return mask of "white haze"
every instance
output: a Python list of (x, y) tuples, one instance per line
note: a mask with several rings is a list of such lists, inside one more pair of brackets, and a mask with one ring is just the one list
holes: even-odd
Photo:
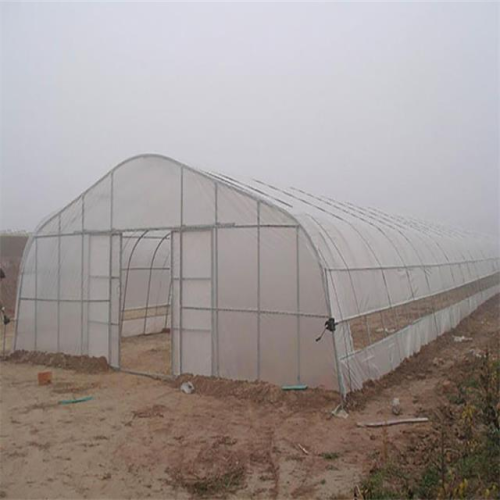
[(258, 178), (281, 185), (297, 187), (361, 204), (495, 234), (499, 226), (499, 12), (498, 4), (435, 3), (337, 4), (144, 4), (92, 3), (42, 4), (4, 3), (1, 7), (1, 145), (0, 228), (33, 229), (41, 218), (63, 206), (124, 158), (144, 152), (161, 153), (197, 167)]

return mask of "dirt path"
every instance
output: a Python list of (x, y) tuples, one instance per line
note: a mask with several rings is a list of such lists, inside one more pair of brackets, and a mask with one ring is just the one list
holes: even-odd
[[(336, 395), (322, 391), (307, 391), (303, 393), (283, 393), (279, 388), (265, 384), (250, 384), (194, 377), (196, 393), (189, 396), (178, 391), (179, 381), (168, 383), (122, 373), (85, 374), (54, 368), (52, 385), (40, 387), (36, 382), (39, 366), (1, 362), (0, 425), (1, 479), (0, 496), (14, 498), (176, 498), (237, 496), (247, 498), (352, 498), (354, 487), (369, 470), (385, 441), (402, 449), (416, 431), (425, 437), (434, 424), (390, 427), (382, 440), (383, 431), (358, 428), (355, 422), (391, 418), (391, 398), (400, 397), (404, 416), (427, 415), (432, 418), (432, 411), (450, 388), (449, 378), (473, 349), (483, 350), (499, 341), (498, 295), (452, 332), (443, 336), (386, 378), (351, 399), (348, 420), (332, 418), (330, 412), (338, 402)], [(59, 400), (88, 395), (95, 397), (92, 401), (64, 406), (56, 404)], [(455, 343), (451, 335), (471, 336), (474, 341)]]

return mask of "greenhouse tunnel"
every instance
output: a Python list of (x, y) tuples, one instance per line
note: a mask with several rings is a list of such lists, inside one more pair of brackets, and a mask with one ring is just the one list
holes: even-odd
[[(59, 212), (43, 221), (31, 236), (24, 253), (18, 289), (14, 349), (106, 357), (112, 367), (139, 372), (187, 373), (243, 380), (262, 380), (281, 385), (301, 384), (337, 390), (344, 395), (396, 368), (402, 361), (454, 326), (499, 290), (499, 243), (492, 237), (365, 208), (291, 188), (283, 189), (252, 179), (241, 179), (194, 169), (161, 155), (142, 155), (124, 161)], [(329, 318), (335, 318), (336, 328), (317, 340)]]

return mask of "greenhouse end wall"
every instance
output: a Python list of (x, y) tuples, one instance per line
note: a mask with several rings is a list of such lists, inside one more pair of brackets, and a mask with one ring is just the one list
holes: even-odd
[[(139, 304), (132, 294), (147, 281), (144, 263), (154, 255), (155, 242), (148, 246), (147, 236), (170, 235), (171, 262), (158, 269), (154, 290), (166, 293), (171, 281), (172, 297), (160, 297), (153, 308), (171, 301), (172, 365), (175, 374), (186, 372), (247, 380), (263, 380), (279, 384), (301, 383), (338, 389), (333, 345), (330, 338), (326, 347), (314, 341), (329, 314), (323, 274), (313, 246), (294, 218), (279, 208), (165, 158), (146, 156), (124, 163), (37, 229), (26, 250), (18, 297), (18, 321), (14, 349), (39, 350), (79, 355), (105, 356), (113, 367), (120, 367), (120, 336), (142, 330), (141, 321), (125, 321), (123, 312)], [(131, 249), (140, 240), (141, 254), (130, 259)]]

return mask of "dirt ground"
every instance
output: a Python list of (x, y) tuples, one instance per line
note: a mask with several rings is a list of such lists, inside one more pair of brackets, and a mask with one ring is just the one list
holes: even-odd
[(170, 333), (161, 332), (146, 335), (142, 335), (127, 337), (123, 337), (121, 341), (121, 367), (130, 370), (156, 374), (168, 375), (171, 373), (170, 338)]
[[(333, 418), (330, 412), (339, 403), (337, 394), (317, 390), (289, 393), (266, 383), (243, 383), (199, 377), (184, 377), (170, 383), (114, 371), (90, 374), (52, 367), (53, 384), (37, 386), (37, 374), (45, 367), (4, 360), (0, 366), (0, 441), (1, 469), (0, 498), (191, 498), (195, 497), (282, 498), (315, 498), (320, 499), (353, 498), (355, 488), (372, 467), (384, 448), (404, 450), (415, 445), (416, 434), (423, 443), (435, 426), (434, 412), (453, 385), (453, 375), (468, 358), (486, 350), (498, 349), (500, 296), (496, 296), (453, 330), (428, 346), (393, 373), (350, 398), (347, 419)], [(429, 423), (376, 429), (360, 428), (357, 423), (392, 418), (391, 402), (394, 397), (401, 399), (402, 417), (429, 416)], [(92, 401), (60, 406), (59, 400), (93, 395)], [(193, 380), (196, 393), (188, 395), (179, 390), (180, 382)], [(471, 341), (455, 342), (453, 336), (471, 337)], [(418, 458), (418, 446), (410, 454)]]

